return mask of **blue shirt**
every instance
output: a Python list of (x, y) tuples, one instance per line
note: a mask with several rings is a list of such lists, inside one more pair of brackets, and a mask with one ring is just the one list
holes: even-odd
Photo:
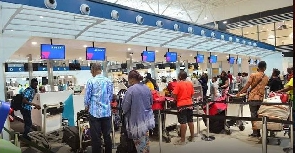
[(113, 84), (110, 79), (107, 78), (101, 75), (98, 75), (88, 80), (86, 88), (84, 103), (85, 107), (88, 107), (90, 115), (97, 118), (110, 117), (111, 115), (111, 102), (113, 95)]
[[(26, 88), (23, 92), (23, 98), (26, 98), (28, 101), (29, 102), (31, 103), (33, 101), (35, 94), (35, 89), (31, 88), (33, 87), (30, 87)], [(31, 110), (32, 109), (31, 106), (32, 105), (24, 104), (23, 108), (27, 110)]]

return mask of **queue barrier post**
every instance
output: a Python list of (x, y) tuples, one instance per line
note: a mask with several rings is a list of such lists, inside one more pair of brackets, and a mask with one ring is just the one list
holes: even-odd
[[(209, 118), (207, 118), (206, 121), (207, 131), (206, 135), (203, 135), (202, 140), (208, 141), (212, 141), (216, 138), (215, 137), (208, 135), (210, 134), (209, 127), (210, 127), (209, 122)], [(206, 103), (206, 115), (209, 115), (209, 103)]]
[(112, 132), (112, 148), (115, 149), (116, 149), (116, 147), (115, 144), (116, 146), (115, 141), (115, 134), (114, 121), (114, 116), (112, 113), (111, 118)]
[(162, 138), (162, 123), (161, 112), (162, 111), (158, 110), (158, 129), (159, 135), (158, 133), (159, 137), (159, 153), (161, 153)]
[[(294, 124), (292, 123), (290, 126), (290, 148), (293, 148), (294, 142)], [(293, 114), (293, 101), (291, 101), (290, 104), (290, 116), (289, 120), (292, 122), (294, 121)]]
[[(200, 124), (199, 119), (200, 119), (197, 115), (197, 131), (196, 136), (198, 137), (200, 133)], [(198, 115), (199, 113), (199, 105), (197, 105), (197, 110), (196, 111)]]
[(267, 128), (267, 117), (265, 116), (263, 116), (262, 121), (262, 153), (267, 153), (267, 133), (268, 135)]

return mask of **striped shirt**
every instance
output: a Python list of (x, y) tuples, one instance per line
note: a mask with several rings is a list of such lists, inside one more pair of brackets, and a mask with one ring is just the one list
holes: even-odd
[(107, 78), (101, 75), (98, 75), (88, 80), (86, 88), (84, 103), (85, 107), (88, 107), (90, 115), (97, 118), (110, 117), (111, 115), (111, 102), (113, 95), (113, 84), (110, 79)]
[[(23, 98), (26, 98), (28, 101), (29, 102), (31, 103), (33, 101), (35, 94), (35, 89), (31, 88), (33, 87), (30, 87), (26, 88), (23, 92)], [(24, 103), (23, 108), (27, 110), (32, 110), (32, 109), (31, 105), (25, 104)]]

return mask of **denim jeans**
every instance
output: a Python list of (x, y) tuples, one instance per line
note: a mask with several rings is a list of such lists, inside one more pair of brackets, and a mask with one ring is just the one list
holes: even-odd
[(28, 137), (28, 133), (30, 132), (32, 126), (31, 111), (26, 109), (22, 109), (21, 111), (22, 117), (23, 115), (24, 125), (24, 129), (23, 136), (25, 139), (32, 140)]
[(90, 120), (89, 122), (90, 126), (90, 130), (92, 145), (92, 152), (95, 153), (102, 153), (102, 142), (101, 135), (103, 135), (104, 142), (105, 146), (105, 153), (112, 153), (112, 147), (111, 134), (110, 136), (111, 130), (111, 117), (97, 118), (90, 115)]

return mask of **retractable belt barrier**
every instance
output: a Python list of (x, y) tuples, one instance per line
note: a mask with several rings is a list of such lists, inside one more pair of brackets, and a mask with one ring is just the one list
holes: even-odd
[[(215, 137), (211, 136), (209, 136), (209, 120), (212, 119), (217, 119), (224, 120), (228, 119), (232, 120), (251, 121), (262, 121), (262, 153), (267, 153), (267, 130), (268, 132), (267, 126), (267, 122), (279, 123), (284, 124), (290, 125), (290, 131), (291, 135), (290, 140), (290, 145), (293, 145), (293, 123), (294, 125), (293, 116), (293, 104), (292, 102), (286, 103), (274, 103), (254, 102), (245, 102), (217, 101), (212, 101), (208, 102), (199, 102), (194, 104), (194, 107), (197, 107), (197, 113), (194, 112), (193, 116), (199, 118), (197, 117), (207, 118), (207, 135), (203, 135), (203, 140), (207, 141), (211, 141), (215, 139)], [(220, 103), (235, 104), (246, 105), (250, 104), (257, 105), (264, 105), (269, 106), (280, 105), (289, 106), (290, 108), (290, 121), (284, 120), (275, 119), (271, 119), (265, 116), (261, 118), (244, 117), (230, 116), (218, 116), (208, 115), (209, 113), (209, 103)], [(206, 110), (205, 114), (198, 114), (199, 105), (206, 105)], [(172, 109), (167, 109), (162, 111), (167, 114), (177, 115), (179, 113)], [(199, 126), (199, 119), (197, 119), (197, 123)], [(161, 152), (161, 142), (159, 145)], [(161, 141), (161, 134), (160, 136), (160, 143)], [(161, 119), (160, 115), (158, 119)], [(292, 150), (292, 147), (288, 148)], [(199, 131), (196, 132), (199, 133)]]

